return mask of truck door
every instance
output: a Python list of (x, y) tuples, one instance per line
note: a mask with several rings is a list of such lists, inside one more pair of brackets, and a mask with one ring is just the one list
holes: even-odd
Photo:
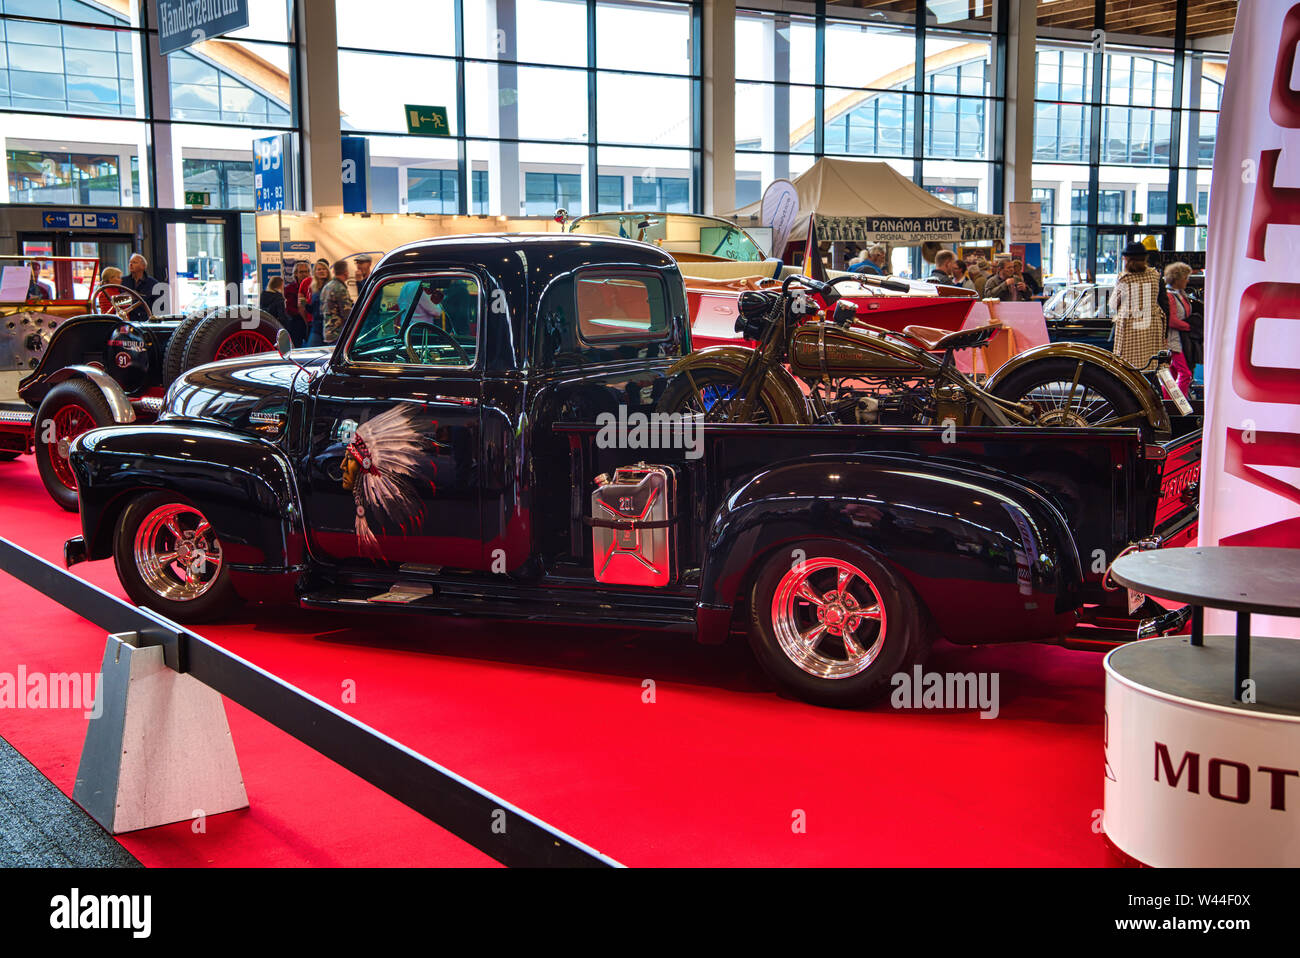
[(313, 551), (321, 558), (338, 562), (421, 565), (470, 570), (485, 569), (480, 529), (481, 389), (484, 294), (480, 277), (461, 268), (382, 278), (356, 308), (325, 374), (314, 381), (309, 437), (308, 488), (303, 491), (304, 519)]

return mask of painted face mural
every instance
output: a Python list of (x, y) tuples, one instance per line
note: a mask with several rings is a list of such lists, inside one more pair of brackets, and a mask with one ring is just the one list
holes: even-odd
[(347, 431), (344, 437), (347, 443), (341, 468), (343, 489), (352, 493), (355, 505), (355, 527), (362, 553), (382, 557), (378, 535), (389, 530), (405, 535), (417, 530), (423, 513), (422, 495), (436, 495), (434, 454), (444, 446), (432, 438), (438, 423), (413, 408), (399, 406)]

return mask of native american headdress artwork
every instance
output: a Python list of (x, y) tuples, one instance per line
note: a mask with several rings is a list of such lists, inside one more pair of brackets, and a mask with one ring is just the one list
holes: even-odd
[(344, 489), (352, 492), (356, 508), (355, 525), (361, 553), (382, 557), (376, 529), (395, 526), (407, 533), (417, 530), (423, 511), (421, 489), (427, 483), (430, 495), (435, 489), (433, 479), (437, 469), (431, 455), (443, 445), (432, 438), (438, 423), (409, 407), (398, 406), (356, 427), (344, 453), (342, 484)]

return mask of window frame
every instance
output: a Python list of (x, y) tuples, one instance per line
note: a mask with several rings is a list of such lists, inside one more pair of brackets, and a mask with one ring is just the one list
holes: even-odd
[[(636, 344), (651, 346), (668, 340), (672, 333), (672, 315), (668, 287), (659, 271), (649, 267), (629, 266), (612, 266), (601, 264), (594, 264), (574, 269), (571, 273), (573, 280), (573, 312), (575, 342), (583, 348), (601, 349), (607, 346), (618, 347)], [(662, 334), (658, 336), (635, 334), (619, 335), (592, 341), (583, 335), (583, 325), (579, 310), (578, 285), (583, 279), (593, 275), (602, 275), (611, 278), (647, 278), (659, 284), (665, 311), (665, 322)]]
[[(388, 372), (433, 371), (464, 374), (481, 372), (484, 367), (484, 347), (486, 285), (484, 278), (476, 268), (460, 265), (451, 265), (376, 277), (378, 281), (373, 284), (367, 298), (354, 306), (345, 326), (346, 335), (340, 337), (333, 364), (337, 368)], [(470, 365), (449, 365), (407, 362), (403, 363), (385, 362), (352, 358), (351, 351), (369, 309), (389, 282), (422, 281), (439, 276), (450, 276), (463, 279), (472, 279), (478, 287), (474, 362)]]

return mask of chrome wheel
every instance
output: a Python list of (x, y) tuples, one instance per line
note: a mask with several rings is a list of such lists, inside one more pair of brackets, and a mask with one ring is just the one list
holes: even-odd
[(133, 552), (135, 565), (141, 579), (148, 589), (159, 597), (178, 602), (193, 601), (208, 592), (218, 578), (222, 563), (221, 547), (205, 517), (196, 508), (181, 504), (168, 504), (154, 509), (143, 519), (135, 534)]
[(780, 649), (791, 662), (805, 672), (818, 678), (843, 679), (860, 674), (874, 662), (883, 648), (886, 634), (887, 618), (881, 594), (870, 578), (857, 567), (842, 559), (819, 558), (804, 560), (785, 574), (775, 589), (771, 608), (772, 627)]

